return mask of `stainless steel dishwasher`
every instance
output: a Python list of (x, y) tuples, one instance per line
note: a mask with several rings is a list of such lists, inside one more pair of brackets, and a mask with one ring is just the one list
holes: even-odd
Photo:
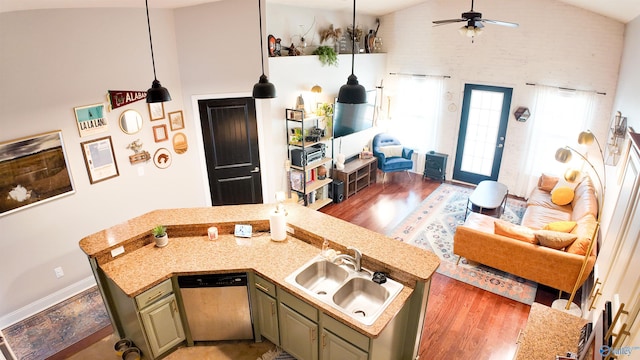
[(248, 293), (248, 282), (246, 273), (179, 276), (178, 282), (188, 323), (193, 341), (237, 340), (246, 339), (253, 339), (253, 332)]

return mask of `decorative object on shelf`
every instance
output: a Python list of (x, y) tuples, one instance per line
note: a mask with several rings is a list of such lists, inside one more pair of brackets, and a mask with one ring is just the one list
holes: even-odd
[(323, 180), (326, 179), (327, 175), (327, 168), (323, 165), (322, 165), (317, 168), (317, 177), (319, 180)]
[(296, 104), (295, 109), (298, 110), (302, 111), (302, 115), (303, 117), (307, 114), (305, 114), (305, 103), (302, 94), (301, 94), (297, 97), (296, 101)]
[(319, 55), (319, 59), (323, 66), (333, 66), (337, 67), (339, 62), (334, 48), (327, 46), (320, 46), (311, 54), (315, 55)]
[(185, 134), (181, 132), (177, 132), (173, 137), (173, 148), (177, 155), (178, 154), (183, 154), (188, 150), (188, 146), (187, 139)]
[(262, 23), (261, 0), (258, 0), (259, 17), (260, 45), (261, 65), (262, 73), (259, 79), (258, 83), (254, 84), (252, 95), (254, 99), (261, 99), (276, 98), (276, 90), (273, 84), (269, 82), (268, 78), (265, 74), (264, 67), (264, 51), (263, 42)]
[(138, 132), (142, 129), (143, 120), (141, 115), (138, 111), (131, 109), (122, 112), (119, 118), (119, 125), (121, 130), (125, 133), (130, 135), (134, 134)]
[(516, 27), (520, 26), (516, 23), (492, 20), (482, 18), (482, 14), (474, 11), (474, 0), (471, 0), (471, 11), (462, 13), (461, 18), (456, 19), (440, 20), (433, 21), (434, 26), (462, 22), (466, 22), (467, 24), (459, 29), (460, 34), (471, 38), (473, 43), (475, 37), (481, 34), (484, 27), (483, 23), (487, 23), (511, 27)]
[(295, 47), (293, 43), (290, 43), (292, 44), (288, 47), (284, 47), (284, 49), (288, 51), (288, 56), (297, 56), (301, 55), (301, 54), (300, 50)]
[(153, 126), (152, 128), (155, 142), (160, 142), (168, 140), (168, 132), (166, 124), (162, 124), (162, 125)]
[(91, 105), (76, 107), (74, 109), (76, 119), (80, 137), (83, 137), (93, 135), (104, 132), (108, 130), (108, 124), (105, 114), (104, 104), (95, 104)]
[[(4, 216), (19, 210), (75, 193), (75, 189), (68, 164), (61, 131), (60, 130), (0, 143), (0, 168), (13, 170), (0, 172), (0, 182), (7, 185), (6, 190), (0, 198), (0, 216)], [(33, 170), (33, 164), (39, 164), (38, 168)]]
[(146, 91), (120, 91), (108, 90), (107, 98), (108, 98), (110, 105), (110, 110), (112, 110), (132, 103), (146, 98)]
[(171, 100), (171, 96), (166, 88), (161, 86), (160, 82), (157, 79), (155, 66), (155, 62), (153, 49), (151, 32), (150, 25), (149, 13), (148, 0), (145, 0), (146, 13), (148, 29), (150, 46), (151, 52), (154, 77), (151, 88), (147, 90), (146, 99), (146, 103), (166, 102)]
[(377, 17), (376, 20), (377, 26), (375, 30), (371, 29), (370, 29), (368, 34), (365, 37), (365, 52), (367, 53), (371, 53), (376, 52), (375, 45), (375, 41), (377, 37), (377, 33), (379, 29), (380, 25), (380, 21)]
[(152, 121), (163, 119), (165, 118), (164, 104), (161, 102), (157, 103), (148, 103), (147, 102), (150, 119)]
[[(586, 157), (576, 150), (568, 146), (558, 149), (555, 155), (555, 159), (562, 163), (566, 163), (570, 161), (572, 156), (572, 152), (577, 154), (581, 158), (590, 166), (597, 179), (600, 186), (600, 191), (597, 196), (598, 204), (598, 209), (596, 219), (596, 224), (583, 260), (582, 266), (574, 287), (568, 300), (562, 299), (555, 300), (552, 304), (552, 308), (568, 312), (577, 316), (581, 316), (582, 312), (579, 306), (572, 302), (580, 285), (579, 281), (583, 276), (589, 257), (592, 252), (594, 244), (597, 240), (597, 235), (600, 228), (600, 220), (605, 202), (606, 186), (606, 177), (605, 160), (603, 152), (599, 142), (589, 129), (580, 133), (578, 137), (578, 143), (584, 145), (591, 145), (595, 140), (601, 157), (602, 171), (602, 178), (591, 161)], [(578, 179), (580, 175), (580, 171), (573, 169), (568, 169), (564, 175), (565, 180), (572, 182)]]
[(168, 245), (168, 235), (166, 231), (166, 227), (162, 225), (157, 225), (152, 229), (152, 233), (154, 236), (156, 246), (160, 248), (164, 247)]
[(339, 41), (343, 33), (341, 28), (335, 29), (333, 23), (326, 29), (324, 29), (319, 32), (320, 36), (320, 42), (321, 44), (326, 41), (331, 40), (333, 44), (333, 48), (336, 53), (339, 53)]
[(359, 27), (354, 25), (356, 24), (354, 19), (354, 23), (351, 28), (347, 28), (347, 35), (352, 44), (352, 52), (355, 53), (359, 53), (360, 51), (360, 43), (362, 39), (363, 34), (363, 30)]
[(526, 107), (518, 107), (514, 113), (514, 116), (517, 121), (522, 122), (526, 122), (530, 116), (530, 112), (528, 108)]
[(155, 166), (161, 169), (165, 169), (169, 167), (171, 165), (172, 161), (172, 156), (168, 149), (164, 148), (159, 148), (154, 154), (153, 159)]
[(151, 159), (150, 153), (142, 149), (143, 143), (139, 140), (141, 139), (137, 139), (131, 143), (127, 147), (127, 149), (133, 150), (134, 154), (129, 156), (130, 163), (133, 165), (138, 163), (145, 162)]
[(171, 130), (173, 131), (181, 129), (184, 129), (184, 125), (183, 112), (181, 111), (174, 111), (176, 112), (172, 112), (168, 113), (169, 121)]
[(621, 149), (623, 145), (623, 142), (626, 136), (627, 128), (627, 118), (622, 116), (620, 111), (617, 111), (610, 125), (608, 139), (605, 150), (605, 164), (616, 166), (622, 153)]
[(276, 54), (276, 37), (270, 34), (267, 39), (268, 39), (268, 48), (269, 56), (272, 57), (276, 56), (276, 55), (280, 56), (280, 54)]
[(286, 229), (286, 217), (287, 213), (284, 207), (283, 203), (285, 199), (285, 193), (281, 191), (277, 191), (275, 195), (276, 203), (276, 207), (270, 214), (269, 220), (270, 228), (271, 240), (276, 241), (281, 241), (285, 240), (287, 236)]
[(119, 173), (110, 136), (100, 138), (80, 143), (90, 181), (91, 185), (92, 184), (119, 176)]
[[(340, 88), (337, 101), (340, 103), (349, 104), (363, 104), (367, 102), (365, 86), (360, 85), (354, 73), (355, 54), (356, 42), (358, 40), (357, 35), (357, 30), (355, 24), (356, 0), (353, 0), (353, 26), (350, 32), (350, 34), (352, 41), (352, 55), (351, 74), (348, 78), (347, 83)], [(361, 35), (361, 29), (360, 31), (360, 37)]]

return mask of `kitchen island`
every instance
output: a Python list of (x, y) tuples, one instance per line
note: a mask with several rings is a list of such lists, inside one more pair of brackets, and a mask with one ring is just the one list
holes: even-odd
[[(277, 287), (279, 300), (281, 295), (292, 301), (300, 301), (318, 311), (318, 319), (324, 318), (370, 339), (368, 359), (383, 358), (376, 354), (376, 342), (396, 341), (399, 336), (404, 343), (392, 345), (404, 350), (394, 358), (411, 359), (416, 358), (425, 313), (431, 276), (439, 264), (438, 258), (432, 253), (392, 239), (366, 229), (298, 205), (287, 206), (287, 240), (280, 242), (270, 241), (268, 217), (274, 206), (266, 204), (198, 208), (166, 209), (153, 211), (83, 238), (79, 246), (88, 256), (116, 332), (122, 337), (130, 335), (131, 311), (122, 309), (129, 299), (137, 299), (159, 285), (171, 280), (177, 296), (175, 302), (182, 315), (181, 300), (175, 281), (176, 276), (187, 275), (245, 272), (253, 278), (263, 279)], [(328, 240), (331, 248), (342, 253), (348, 253), (347, 247), (354, 247), (362, 251), (362, 266), (373, 271), (381, 271), (405, 286), (373, 324), (365, 325), (311, 296), (285, 281), (286, 277), (318, 254), (324, 238)], [(163, 248), (156, 248), (150, 230), (158, 224), (166, 225), (170, 244)], [(253, 226), (253, 237), (240, 239), (232, 234), (235, 224), (245, 224)], [(216, 225), (220, 234), (217, 240), (208, 240), (207, 229)], [(175, 348), (176, 344), (190, 343), (188, 325), (181, 321), (186, 329), (185, 341), (177, 341), (169, 348)], [(250, 285), (252, 312), (257, 311), (255, 306), (256, 289)], [(253, 314), (256, 341), (260, 339), (260, 323)], [(150, 356), (147, 349), (147, 358), (157, 358), (161, 356)], [(149, 334), (142, 338), (148, 342)]]

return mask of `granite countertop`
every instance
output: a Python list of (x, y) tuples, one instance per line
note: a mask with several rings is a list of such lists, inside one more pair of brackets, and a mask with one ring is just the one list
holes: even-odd
[[(199, 208), (156, 210), (86, 237), (80, 241), (80, 247), (90, 258), (95, 258), (105, 274), (129, 296), (133, 297), (174, 275), (252, 271), (272, 281), (288, 292), (314, 305), (321, 310), (367, 336), (375, 338), (393, 318), (411, 295), (416, 282), (427, 281), (439, 265), (439, 259), (432, 253), (389, 238), (377, 233), (313, 210), (297, 205), (287, 205), (289, 234), (285, 241), (275, 242), (270, 240), (268, 218), (273, 205), (257, 204)], [(287, 276), (319, 253), (319, 248), (324, 238), (329, 240), (331, 248), (344, 252), (349, 245), (361, 249), (363, 267), (376, 271), (386, 271), (391, 278), (405, 284), (404, 288), (374, 324), (367, 327), (289, 284), (284, 280)], [(157, 224), (167, 225), (169, 237), (169, 245), (163, 248), (155, 247), (150, 230)], [(234, 224), (251, 224), (254, 228), (254, 236), (250, 238), (238, 238), (232, 235)], [(218, 226), (220, 234), (219, 239), (212, 241), (207, 238), (206, 231), (209, 226)], [(112, 258), (111, 251), (121, 246), (125, 249), (125, 253)]]
[(518, 351), (516, 360), (538, 360), (543, 359), (554, 360), (556, 355), (565, 355), (568, 351), (576, 353), (581, 329), (587, 322), (587, 320), (563, 312), (538, 303), (533, 303)]

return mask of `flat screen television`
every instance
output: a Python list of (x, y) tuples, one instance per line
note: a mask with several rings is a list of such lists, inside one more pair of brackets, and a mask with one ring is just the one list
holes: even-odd
[(367, 102), (363, 104), (346, 104), (335, 102), (334, 107), (333, 123), (334, 131), (334, 138), (338, 138), (361, 131), (368, 129), (373, 127), (374, 121), (376, 102), (376, 90), (369, 90), (367, 93)]

